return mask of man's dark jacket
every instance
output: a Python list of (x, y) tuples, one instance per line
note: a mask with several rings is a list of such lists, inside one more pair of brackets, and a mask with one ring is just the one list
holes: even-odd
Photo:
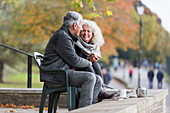
[(157, 75), (157, 79), (158, 81), (162, 81), (164, 75), (163, 74), (161, 71), (158, 71)]
[(154, 75), (154, 73), (151, 69), (148, 73), (148, 76), (149, 80), (153, 81)]
[[(68, 73), (71, 77), (73, 70), (73, 68), (82, 68), (90, 66), (90, 62), (87, 60), (78, 56), (75, 51), (74, 46), (74, 42), (77, 41), (77, 37), (73, 36), (67, 27), (63, 25), (60, 29), (59, 31), (58, 29), (50, 39), (46, 47), (44, 55), (44, 58), (41, 64), (41, 68), (48, 70), (55, 70), (60, 69), (67, 70)], [(65, 80), (63, 75), (61, 74), (52, 74), (50, 75), (40, 71), (40, 81), (46, 81), (59, 84), (63, 82), (63, 80)]]

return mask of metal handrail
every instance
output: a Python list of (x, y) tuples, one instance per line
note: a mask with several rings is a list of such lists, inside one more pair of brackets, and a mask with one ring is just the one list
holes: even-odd
[(15, 51), (26, 55), (29, 56), (33, 57), (33, 55), (30, 55), (30, 54), (20, 50), (14, 48), (1, 43), (0, 44), (0, 45), (7, 48)]
[(27, 88), (31, 88), (32, 82), (32, 61), (33, 55), (30, 55), (30, 54), (20, 50), (14, 48), (1, 43), (0, 42), (0, 46), (3, 46), (4, 47), (12, 50), (23, 54), (28, 56), (28, 71), (27, 69), (28, 73), (27, 72), (28, 75)]

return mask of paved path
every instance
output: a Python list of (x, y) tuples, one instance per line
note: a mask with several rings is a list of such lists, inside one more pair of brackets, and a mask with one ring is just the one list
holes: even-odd
[(113, 78), (109, 84), (109, 86), (111, 86), (116, 89), (122, 89), (126, 88), (126, 86), (122, 84), (122, 83)]
[[(115, 71), (112, 67), (110, 70), (113, 76), (114, 76), (126, 82), (129, 86), (134, 88), (136, 89), (138, 85), (138, 68), (134, 68), (134, 71), (133, 76), (131, 81), (130, 82), (129, 75), (129, 69), (127, 68), (124, 69), (120, 67), (120, 69), (119, 67), (117, 71)], [(144, 68), (142, 68), (141, 71), (141, 86), (148, 88), (148, 81), (147, 74), (148, 70)], [(166, 102), (167, 106), (167, 113), (170, 113), (170, 84), (166, 83), (164, 79), (163, 81), (163, 89), (169, 89), (169, 94), (168, 94)], [(155, 77), (154, 75), (153, 85), (153, 89), (157, 89), (157, 81), (156, 76)], [(157, 70), (154, 71), (155, 75), (156, 75), (157, 71)]]
[[(17, 112), (7, 112), (13, 108), (0, 108), (0, 113), (39, 113), (39, 111), (37, 111), (34, 109), (24, 109), (18, 108), (14, 110)], [(64, 113), (68, 111), (66, 108), (62, 109), (64, 108), (60, 108), (58, 111), (58, 113)], [(48, 111), (44, 111), (43, 113), (48, 113)]]

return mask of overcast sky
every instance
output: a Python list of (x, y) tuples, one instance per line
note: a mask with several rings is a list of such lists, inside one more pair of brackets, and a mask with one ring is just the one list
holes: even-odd
[(170, 34), (170, 0), (141, 0), (143, 4), (145, 4), (152, 12), (156, 13), (159, 18), (161, 18), (162, 22), (162, 26), (168, 31), (169, 31)]

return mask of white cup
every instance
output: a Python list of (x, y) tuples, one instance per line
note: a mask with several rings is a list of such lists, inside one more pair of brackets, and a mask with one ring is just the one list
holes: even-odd
[(119, 96), (122, 98), (126, 98), (126, 89), (120, 89), (119, 92)]

